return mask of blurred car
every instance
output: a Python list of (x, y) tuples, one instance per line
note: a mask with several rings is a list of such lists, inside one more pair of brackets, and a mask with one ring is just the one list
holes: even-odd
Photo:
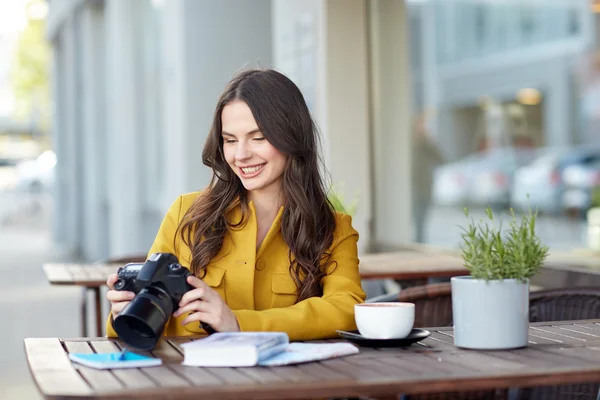
[(543, 212), (550, 213), (557, 213), (562, 209), (561, 202), (561, 195), (563, 190), (562, 177), (562, 169), (561, 165), (564, 166), (565, 160), (574, 150), (566, 148), (560, 148), (558, 149), (551, 149), (543, 153), (531, 163), (518, 169), (515, 173), (514, 177), (510, 203), (514, 208), (523, 210), (529, 208)]
[(598, 157), (579, 163), (567, 166), (564, 170), (562, 175), (565, 188), (561, 198), (563, 209), (586, 210), (591, 207), (592, 193), (593, 189), (600, 186), (600, 153)]
[(22, 190), (33, 191), (44, 191), (48, 190), (54, 185), (55, 175), (55, 168), (57, 160), (55, 152), (49, 150), (42, 153), (35, 160), (26, 160), (18, 163), (16, 167), (17, 171), (17, 187)]
[(472, 154), (459, 161), (441, 166), (435, 170), (433, 188), (433, 199), (436, 204), (457, 206), (476, 205), (503, 207), (509, 205), (513, 175), (518, 168), (529, 163), (535, 158), (536, 150), (527, 148), (499, 147)]
[(470, 176), (469, 175), (469, 163), (466, 159), (457, 162), (445, 164), (436, 168), (434, 172), (432, 193), (433, 203), (445, 206), (463, 206), (466, 202), (467, 195)]
[[(529, 207), (543, 212), (554, 213), (562, 211), (563, 207), (563, 198), (566, 188), (564, 181), (564, 173), (569, 170), (570, 166), (592, 162), (600, 157), (600, 150), (586, 146), (573, 148), (552, 148), (542, 152), (541, 156), (530, 164), (519, 169), (515, 174), (513, 189), (511, 199), (511, 205), (516, 208), (525, 209)], [(566, 173), (572, 175), (572, 171)]]
[(519, 168), (532, 162), (538, 154), (538, 150), (530, 148), (499, 147), (501, 148), (495, 148), (481, 154), (481, 160), (477, 165), (473, 172), (474, 176), (469, 191), (468, 199), (470, 204), (482, 206), (490, 206), (496, 208), (505, 208), (509, 206), (512, 192), (514, 175)]

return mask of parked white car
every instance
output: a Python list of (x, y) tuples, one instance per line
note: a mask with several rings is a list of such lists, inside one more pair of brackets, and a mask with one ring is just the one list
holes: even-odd
[(536, 150), (510, 147), (499, 147), (472, 154), (457, 162), (444, 165), (437, 168), (434, 177), (433, 197), (435, 204), (460, 206), (473, 205), (501, 207), (509, 206), (510, 194), (514, 172), (520, 167), (529, 163), (535, 158)]
[(566, 209), (574, 209), (583, 211), (588, 209), (591, 205), (592, 190), (596, 187), (600, 187), (600, 154), (597, 161), (586, 163), (574, 164), (566, 167), (563, 173), (563, 177), (565, 188), (562, 198), (562, 206)]
[(573, 148), (566, 147), (550, 149), (529, 165), (521, 168), (515, 174), (511, 203), (515, 208), (525, 208), (530, 207), (539, 211), (553, 213), (562, 211), (567, 203), (576, 208), (575, 204), (585, 204), (587, 195), (578, 189), (572, 190), (587, 179), (581, 177), (581, 172), (579, 166), (592, 163), (596, 160), (600, 161), (600, 150), (586, 145)]

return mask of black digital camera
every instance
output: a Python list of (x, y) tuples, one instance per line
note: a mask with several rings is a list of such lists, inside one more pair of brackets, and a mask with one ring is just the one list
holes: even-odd
[[(145, 263), (131, 263), (118, 269), (118, 279), (114, 286), (115, 290), (124, 291), (133, 291), (136, 295), (132, 301), (120, 312), (113, 322), (113, 326), (117, 334), (127, 345), (144, 350), (152, 350), (162, 335), (166, 324), (172, 314), (178, 309), (178, 305), (183, 295), (194, 288), (187, 283), (187, 277), (191, 275), (190, 271), (179, 264), (175, 255), (168, 253), (153, 253)], [(202, 327), (210, 333), (214, 332), (210, 326), (202, 323)]]

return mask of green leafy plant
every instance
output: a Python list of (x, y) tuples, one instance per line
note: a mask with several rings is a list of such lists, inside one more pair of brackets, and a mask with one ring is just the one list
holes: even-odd
[(331, 188), (328, 194), (328, 198), (332, 205), (335, 211), (342, 212), (347, 214), (354, 217), (358, 204), (358, 196), (356, 196), (350, 204), (345, 204), (343, 197), (339, 194), (332, 188)]
[(600, 207), (600, 186), (595, 186), (597, 187), (592, 188), (591, 199), (591, 208)]
[(473, 218), (469, 219), (469, 211), (466, 207), (464, 211), (469, 223), (462, 233), (461, 255), (472, 277), (476, 279), (491, 280), (516, 279), (524, 281), (538, 273), (548, 253), (548, 246), (544, 245), (536, 234), (535, 229), (537, 217), (537, 212), (529, 211), (518, 218), (514, 210), (510, 209), (509, 214), (512, 218), (506, 231), (502, 232), (502, 223), (495, 225), (494, 216), (490, 207), (485, 209), (488, 221), (475, 222)]

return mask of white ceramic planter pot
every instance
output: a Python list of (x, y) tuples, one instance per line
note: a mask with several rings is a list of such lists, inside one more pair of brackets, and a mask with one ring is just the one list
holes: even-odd
[(489, 281), (474, 279), (470, 276), (462, 276), (451, 278), (452, 296), (452, 306), (454, 326), (454, 342), (456, 346), (471, 349), (507, 349), (525, 347), (528, 342), (529, 312), (529, 282), (524, 283), (515, 279)]

